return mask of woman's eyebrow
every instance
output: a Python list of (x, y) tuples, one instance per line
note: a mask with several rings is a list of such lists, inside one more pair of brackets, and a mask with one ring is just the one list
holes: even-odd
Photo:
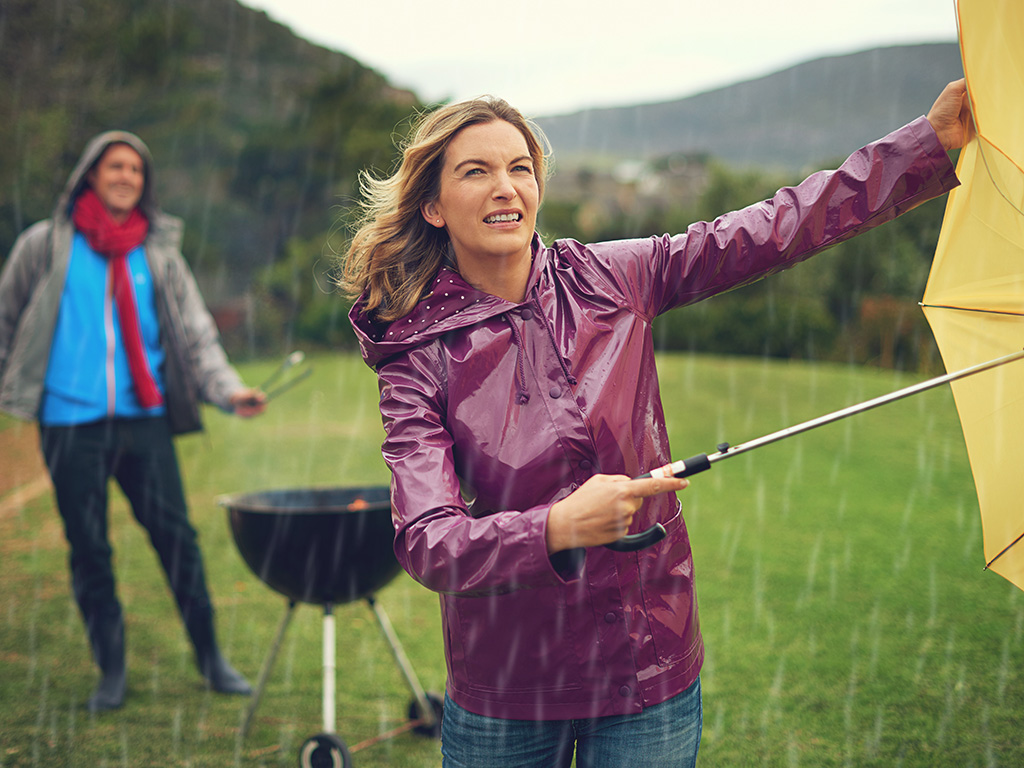
[(458, 170), (465, 165), (480, 165), (489, 167), (491, 165), (488, 162), (480, 159), (469, 158), (460, 162), (453, 167), (453, 172)]
[[(468, 158), (454, 165), (453, 171), (457, 171), (463, 166), (469, 164), (490, 167), (491, 163), (481, 159)], [(532, 157), (527, 154), (515, 158), (509, 161), (508, 165), (513, 165), (524, 161), (528, 161), (532, 163)]]

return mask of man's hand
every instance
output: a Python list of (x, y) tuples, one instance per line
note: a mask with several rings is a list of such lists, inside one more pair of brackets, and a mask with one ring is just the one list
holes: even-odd
[(234, 393), (230, 398), (230, 403), (235, 414), (243, 418), (249, 418), (260, 414), (264, 412), (266, 408), (266, 395), (260, 390), (256, 388), (244, 388)]

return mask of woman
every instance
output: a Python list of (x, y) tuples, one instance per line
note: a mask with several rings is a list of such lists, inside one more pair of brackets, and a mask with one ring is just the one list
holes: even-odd
[[(629, 479), (671, 460), (657, 382), (651, 324), (655, 315), (775, 273), (948, 190), (957, 184), (946, 150), (964, 143), (970, 118), (962, 82), (948, 85), (929, 114), (853, 155), (838, 171), (819, 174), (765, 202), (690, 228), (682, 235), (588, 245), (565, 239), (547, 248), (534, 231), (544, 185), (545, 155), (536, 133), (520, 113), (499, 99), (485, 98), (443, 107), (423, 117), (394, 176), (381, 181), (364, 175), (367, 210), (346, 259), (345, 287), (357, 300), (350, 314), (366, 361), (378, 374), (399, 561), (414, 578), (441, 595), (448, 676), (442, 732), (444, 766), (569, 766), (575, 750), (577, 766), (692, 766), (702, 730), (699, 673), (704, 654), (693, 584), (693, 562), (676, 492), (688, 484), (680, 479)], [(601, 546), (657, 522), (669, 531), (664, 541), (638, 552), (620, 553)]]

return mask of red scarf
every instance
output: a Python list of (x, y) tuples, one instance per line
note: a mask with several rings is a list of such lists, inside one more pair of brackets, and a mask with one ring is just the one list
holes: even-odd
[(72, 220), (77, 230), (83, 234), (92, 249), (108, 259), (110, 277), (123, 340), (135, 391), (141, 405), (146, 409), (162, 405), (163, 399), (150, 369), (143, 345), (132, 280), (127, 264), (127, 254), (145, 241), (150, 223), (139, 209), (135, 208), (124, 223), (117, 224), (92, 188), (87, 188), (77, 197), (72, 214)]

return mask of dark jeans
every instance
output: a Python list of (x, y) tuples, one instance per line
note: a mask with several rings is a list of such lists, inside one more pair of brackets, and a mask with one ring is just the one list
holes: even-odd
[(128, 500), (135, 518), (144, 527), (159, 558), (189, 634), (196, 645), (213, 642), (212, 609), (195, 529), (190, 525), (172, 436), (164, 417), (140, 419), (116, 419), (68, 427), (40, 427), (42, 451), (56, 492), (56, 499), (70, 547), (70, 569), (73, 590), (95, 650), (98, 637), (123, 624), (121, 606), (116, 593), (108, 531), (108, 486), (110, 477), (115, 478)]

